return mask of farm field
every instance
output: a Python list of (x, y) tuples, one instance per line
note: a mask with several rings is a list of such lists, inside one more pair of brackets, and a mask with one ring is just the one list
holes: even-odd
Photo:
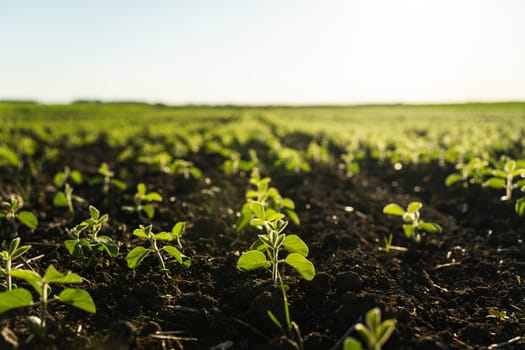
[[(365, 344), (356, 327), (370, 310), (378, 306), (383, 320), (395, 320), (395, 328), (382, 349), (524, 349), (525, 335), (525, 103), (287, 107), (184, 106), (180, 107), (128, 103), (52, 105), (0, 102), (0, 240), (0, 313), (0, 349), (107, 349), (342, 349), (350, 336)], [(6, 261), (14, 251), (12, 266)]]

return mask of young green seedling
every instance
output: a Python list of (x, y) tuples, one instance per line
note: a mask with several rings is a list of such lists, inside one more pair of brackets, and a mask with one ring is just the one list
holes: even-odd
[(484, 176), (492, 172), (487, 168), (489, 162), (478, 157), (473, 157), (475, 158), (470, 159), (468, 163), (459, 163), (456, 165), (457, 173), (453, 173), (448, 176), (445, 181), (446, 186), (451, 186), (458, 182), (462, 183), (464, 187), (467, 187), (469, 183), (481, 183)]
[(92, 178), (89, 182), (90, 185), (96, 185), (102, 183), (104, 188), (102, 188), (104, 193), (108, 193), (111, 185), (121, 190), (126, 190), (126, 184), (121, 180), (115, 178), (115, 172), (111, 171), (107, 163), (103, 162), (100, 166), (98, 170), (98, 176)]
[[(77, 225), (69, 231), (73, 239), (64, 241), (64, 243), (69, 253), (75, 258), (79, 259), (80, 263), (83, 268), (94, 267), (96, 266), (102, 253), (104, 252), (111, 258), (117, 257), (119, 252), (119, 247), (108, 235), (98, 235), (103, 225), (109, 219), (107, 214), (100, 216), (99, 210), (93, 206), (89, 206), (89, 209), (91, 217)], [(82, 237), (81, 235), (83, 231), (87, 231), (87, 237)]]
[[(515, 160), (509, 159), (505, 163), (502, 169), (495, 169), (491, 171), (493, 176), (483, 183), (483, 187), (487, 187), (499, 189), (505, 189), (505, 194), (501, 198), (502, 201), (507, 201), (512, 199), (512, 193), (514, 189), (519, 188), (525, 187), (525, 166), (524, 161), (520, 161), (519, 166)], [(519, 179), (514, 183), (515, 178)]]
[(0, 293), (0, 314), (14, 308), (35, 305), (40, 305), (40, 316), (29, 316), (28, 321), (29, 325), (34, 334), (42, 336), (46, 333), (46, 316), (49, 304), (58, 301), (63, 303), (80, 309), (90, 313), (96, 313), (96, 307), (89, 293), (83, 289), (73, 288), (65, 288), (57, 296), (51, 297), (51, 285), (58, 284), (74, 284), (83, 282), (82, 277), (74, 273), (69, 272), (64, 274), (56, 270), (54, 266), (50, 265), (43, 276), (31, 270), (15, 270), (11, 271), (11, 276), (24, 280), (33, 287), (39, 296), (39, 302), (33, 302), (32, 296), (30, 292), (23, 288), (19, 288)]
[[(248, 271), (261, 268), (270, 268), (272, 273), (272, 279), (275, 284), (283, 283), (279, 269), (279, 263), (285, 263), (293, 268), (306, 280), (311, 281), (315, 275), (315, 266), (306, 258), (309, 252), (309, 249), (305, 242), (296, 235), (286, 235), (283, 232), (289, 222), (283, 220), (284, 214), (273, 212), (269, 215), (262, 204), (254, 201), (251, 205), (256, 217), (250, 221), (253, 226), (263, 226), (267, 234), (259, 234), (257, 240), (251, 245), (250, 249), (239, 257), (237, 264), (237, 268), (241, 271)], [(281, 249), (286, 249), (289, 253), (285, 259), (279, 259)]]
[[(395, 328), (395, 320), (389, 319), (381, 322), (381, 313), (379, 308), (375, 308), (369, 311), (368, 311), (365, 317), (365, 324), (359, 323), (355, 326), (355, 330), (359, 333), (366, 344), (366, 349), (371, 350), (381, 350), (382, 346), (388, 341)], [(362, 350), (363, 348), (360, 342), (356, 339), (352, 337), (345, 338), (344, 350)]]
[(2, 201), (2, 211), (0, 211), (0, 218), (5, 218), (9, 222), (10, 228), (10, 238), (16, 237), (18, 234), (18, 229), (17, 222), (21, 223), (33, 231), (38, 225), (38, 220), (34, 214), (30, 211), (20, 210), (23, 206), (22, 200), (14, 196), (8, 201)]
[[(174, 257), (179, 264), (185, 268), (189, 268), (192, 260), (181, 252), (182, 246), (180, 239), (185, 232), (185, 222), (179, 222), (174, 225), (171, 232), (161, 232), (156, 234), (152, 232), (152, 224), (145, 227), (141, 225), (139, 229), (135, 229), (133, 233), (135, 236), (148, 241), (150, 247), (137, 246), (130, 251), (125, 258), (130, 269), (136, 269), (149, 254), (155, 254), (159, 262), (162, 271), (168, 271), (161, 251), (163, 251)], [(164, 245), (161, 249), (159, 246), (159, 242), (167, 242), (176, 241), (178, 248), (172, 245)]]
[(55, 195), (53, 199), (53, 205), (57, 207), (67, 207), (70, 213), (74, 213), (75, 210), (74, 203), (84, 205), (88, 202), (83, 198), (73, 194), (73, 188), (69, 182), (69, 180), (76, 184), (81, 184), (83, 180), (82, 175), (78, 170), (72, 170), (66, 166), (63, 172), (59, 172), (55, 175), (53, 183), (57, 189), (63, 189), (58, 191)]
[(12, 290), (12, 279), (11, 272), (13, 269), (13, 261), (21, 256), (28, 251), (31, 247), (30, 245), (26, 245), (20, 246), (20, 237), (16, 237), (11, 241), (7, 250), (0, 251), (0, 258), (3, 262), (3, 266), (0, 266), (0, 274), (5, 274), (7, 277), (7, 290), (10, 291)]
[(195, 179), (199, 179), (202, 177), (202, 173), (199, 168), (197, 168), (192, 162), (185, 160), (181, 159), (177, 159), (169, 165), (170, 173), (177, 175), (183, 175), (184, 179), (187, 180), (191, 178), (189, 177), (194, 177)]
[(154, 216), (155, 212), (152, 202), (162, 202), (163, 198), (159, 193), (155, 192), (147, 192), (146, 184), (142, 183), (137, 184), (137, 191), (134, 197), (135, 206), (125, 206), (121, 209), (131, 212), (136, 212), (142, 220), (146, 220), (141, 213), (145, 213), (148, 220), (152, 220)]
[(254, 167), (249, 183), (253, 188), (248, 190), (245, 195), (246, 201), (241, 210), (241, 214), (237, 222), (236, 227), (237, 232), (239, 232), (250, 223), (250, 221), (256, 216), (252, 209), (252, 203), (254, 202), (261, 203), (266, 211), (267, 215), (274, 212), (279, 213), (283, 212), (294, 224), (299, 225), (300, 221), (295, 211), (295, 204), (290, 198), (283, 198), (277, 189), (269, 186), (271, 178), (267, 177), (261, 178), (258, 169)]
[(414, 240), (418, 243), (421, 239), (421, 231), (428, 232), (428, 233), (441, 232), (442, 228), (438, 224), (424, 221), (420, 219), (420, 210), (423, 204), (419, 202), (411, 202), (408, 206), (406, 211), (398, 205), (393, 203), (386, 205), (383, 209), (383, 213), (397, 216), (401, 216), (405, 224), (402, 226), (406, 237)]

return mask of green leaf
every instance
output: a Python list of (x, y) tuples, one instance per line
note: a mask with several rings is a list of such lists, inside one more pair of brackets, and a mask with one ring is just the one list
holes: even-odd
[(251, 210), (255, 216), (259, 219), (264, 220), (265, 218), (265, 209), (262, 203), (256, 202), (251, 202), (250, 206)]
[(117, 244), (108, 236), (104, 235), (100, 235), (102, 236), (98, 236), (98, 241), (102, 246), (109, 256), (114, 258), (118, 256), (119, 252), (119, 248)]
[(142, 196), (146, 195), (146, 187), (144, 183), (139, 183), (137, 186), (137, 193)]
[(20, 222), (32, 230), (34, 230), (38, 225), (38, 220), (35, 215), (31, 212), (27, 211), (22, 211), (18, 213), (17, 217)]
[(269, 310), (267, 310), (267, 314), (270, 319), (279, 329), (284, 330), (283, 327), (281, 323), (273, 313)]
[(494, 177), (493, 177), (489, 179), (482, 184), (483, 187), (495, 188), (497, 189), (501, 188), (505, 188), (506, 184), (506, 183), (505, 179)]
[(285, 212), (287, 217), (296, 225), (299, 226), (300, 224), (300, 220), (295, 211), (287, 209), (285, 209), (284, 212)]
[(56, 193), (53, 199), (53, 205), (57, 207), (66, 207), (68, 206), (68, 202), (64, 192), (61, 191)]
[(506, 172), (502, 170), (497, 169), (492, 171), (492, 175), (494, 175), (496, 177), (505, 179), (507, 178), (507, 174)]
[(391, 204), (393, 203), (386, 205), (383, 209), (383, 213), (391, 215), (402, 216), (404, 215), (405, 211), (403, 208), (396, 204)]
[(343, 350), (363, 350), (361, 343), (356, 339), (351, 337), (349, 337), (345, 339), (344, 346)]
[(293, 210), (295, 209), (295, 205), (293, 201), (291, 199), (287, 198), (283, 198), (281, 202), (281, 206), (288, 209)]
[(66, 240), (65, 239), (64, 244), (66, 248), (70, 254), (70, 255), (75, 256), (75, 253), (77, 245), (77, 241), (75, 240)]
[(268, 221), (274, 221), (282, 219), (286, 216), (285, 215), (281, 213), (275, 212), (274, 210), (270, 209), (266, 211), (266, 216), (265, 220)]
[(128, 267), (131, 269), (135, 269), (144, 259), (150, 252), (151, 251), (141, 246), (137, 246), (132, 250), (128, 253), (125, 259), (127, 262)]
[(365, 317), (365, 322), (368, 329), (373, 331), (378, 328), (381, 322), (381, 314), (380, 309), (376, 307), (368, 311)]
[(155, 211), (153, 206), (151, 204), (147, 204), (143, 206), (143, 210), (145, 213), (148, 219), (151, 220), (153, 219)]
[(75, 184), (79, 184), (82, 183), (82, 176), (81, 172), (77, 170), (73, 170), (70, 176), (73, 181)]
[(518, 199), (515, 204), (515, 209), (516, 213), (520, 216), (524, 216), (525, 212), (525, 197)]
[(307, 245), (299, 236), (291, 234), (292, 235), (287, 235), (284, 241), (284, 248), (290, 252), (293, 253), (297, 253), (305, 257), (309, 254), (309, 249)]
[(25, 246), (21, 246), (14, 250), (14, 251), (11, 255), (11, 259), (13, 260), (17, 258), (22, 255), (30, 249), (32, 247), (29, 245), (23, 245)]
[(257, 240), (256, 240), (250, 245), (249, 250), (257, 250), (262, 251), (265, 249), (265, 245), (259, 237)]
[(162, 197), (159, 193), (155, 192), (150, 192), (143, 198), (147, 201), (149, 201), (162, 202), (163, 198)]
[(405, 224), (402, 226), (406, 237), (408, 238), (412, 238), (414, 236), (415, 232), (415, 227), (413, 225)]
[(28, 270), (16, 269), (18, 270), (14, 270), (10, 273), (13, 277), (25, 280), (27, 282), (35, 289), (39, 295), (42, 295), (42, 277), (37, 273), (33, 271), (29, 270)]
[(70, 288), (66, 288), (59, 294), (58, 299), (65, 304), (69, 305), (90, 313), (96, 313), (96, 307), (92, 298), (88, 292), (84, 290), (80, 289)]
[(307, 259), (303, 255), (296, 253), (291, 253), (286, 257), (285, 262), (296, 270), (305, 280), (310, 281), (314, 278), (315, 274), (315, 268), (313, 264)]
[(505, 165), (504, 168), (505, 172), (507, 173), (511, 173), (515, 170), (516, 166), (516, 161), (512, 160), (508, 160)]
[(148, 233), (146, 232), (146, 228), (147, 228), (151, 229), (151, 225), (150, 225), (145, 228), (142, 228), (136, 229), (133, 231), (133, 235), (146, 239), (148, 238)]
[(82, 277), (76, 274), (69, 271), (65, 274), (60, 272), (51, 264), (47, 269), (43, 279), (49, 283), (82, 283)]
[(454, 173), (455, 174), (451, 174), (446, 178), (445, 183), (446, 186), (450, 186), (454, 184), (463, 180), (462, 176), (460, 174)]
[(111, 182), (114, 186), (121, 190), (125, 190), (127, 188), (126, 184), (122, 181), (117, 179), (112, 179)]
[(185, 222), (178, 222), (173, 226), (172, 230), (172, 234), (174, 237), (178, 237), (182, 236), (185, 232)]
[(22, 288), (18, 288), (10, 291), (0, 292), (0, 314), (5, 312), (11, 309), (28, 306), (32, 305), (32, 297), (31, 293), (27, 290)]
[(438, 224), (434, 223), (420, 221), (419, 224), (419, 228), (424, 231), (431, 233), (435, 233), (442, 232), (442, 228)]
[(261, 251), (255, 250), (251, 250), (242, 254), (239, 258), (237, 264), (237, 268), (241, 271), (248, 271), (261, 268), (268, 268), (271, 264), (266, 260), (266, 256)]
[(250, 203), (245, 203), (242, 208), (241, 211), (240, 216), (236, 223), (236, 231), (239, 232), (247, 225), (249, 224), (252, 217), (252, 212), (250, 207)]
[(411, 213), (415, 213), (415, 212), (419, 211), (420, 208), (421, 210), (422, 204), (423, 203), (417, 202), (412, 202), (408, 205), (407, 210), (407, 212)]
[(193, 167), (189, 169), (192, 176), (196, 179), (200, 179), (202, 177), (202, 173), (199, 168)]
[(64, 183), (65, 178), (65, 174), (62, 172), (57, 172), (54, 177), (53, 182), (56, 187), (62, 187)]
[(395, 321), (390, 319), (383, 322), (382, 322), (380, 326), (375, 330), (376, 340), (376, 344), (380, 346), (380, 347), (386, 343), (395, 329)]
[(165, 251), (170, 255), (174, 257), (178, 262), (178, 263), (186, 268), (189, 268), (191, 264), (191, 259), (180, 252), (176, 247), (169, 245), (168, 245), (161, 248)]
[(258, 218), (254, 218), (250, 220), (250, 225), (253, 226), (264, 226), (264, 220)]
[(175, 237), (171, 234), (173, 233), (165, 232), (162, 232), (155, 234), (152, 236), (154, 240), (170, 241), (174, 239)]

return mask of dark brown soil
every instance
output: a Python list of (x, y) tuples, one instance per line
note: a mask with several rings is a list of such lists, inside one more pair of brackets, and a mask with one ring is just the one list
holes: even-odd
[[(187, 157), (201, 169), (206, 179), (187, 181), (180, 177), (152, 172), (137, 163), (114, 163), (118, 152), (100, 142), (75, 149), (62, 150), (59, 161), (45, 165), (45, 171), (35, 180), (30, 180), (29, 202), (25, 205), (39, 215), (40, 225), (34, 233), (19, 229), (23, 241), (32, 245), (30, 256), (45, 255), (30, 265), (41, 273), (50, 263), (62, 270), (73, 270), (87, 279), (82, 287), (89, 291), (98, 306), (95, 316), (60, 304), (50, 306), (51, 329), (47, 338), (26, 341), (31, 334), (23, 321), (27, 315), (37, 313), (37, 309), (16, 309), (1, 315), (0, 325), (9, 327), (16, 335), (22, 349), (143, 349), (206, 349), (231, 340), (232, 349), (294, 349), (294, 344), (285, 340), (267, 315), (267, 309), (282, 316), (281, 296), (271, 283), (269, 271), (242, 273), (235, 268), (238, 257), (252, 242), (256, 233), (248, 229), (238, 236), (235, 232), (236, 213), (241, 208), (248, 185), (248, 176), (224, 175), (220, 169), (221, 157), (198, 153)], [(396, 329), (384, 349), (476, 349), (525, 335), (525, 274), (524, 221), (515, 215), (511, 206), (499, 201), (499, 193), (476, 186), (445, 188), (444, 179), (453, 169), (432, 164), (408, 166), (397, 172), (391, 165), (368, 160), (361, 163), (361, 173), (348, 179), (333, 168), (314, 164), (311, 173), (291, 174), (275, 168), (266, 173), (281, 193), (295, 201), (301, 225), (289, 227), (288, 232), (299, 234), (310, 246), (310, 257), (318, 271), (312, 283), (300, 280), (294, 272), (285, 270), (292, 318), (299, 324), (306, 349), (342, 349), (335, 345), (371, 307), (380, 306), (384, 318), (397, 319)], [(104, 160), (124, 176), (129, 188), (122, 193), (114, 189), (106, 196), (96, 187), (80, 184), (74, 191), (109, 216), (109, 224), (102, 230), (120, 243), (121, 255), (107, 266), (88, 271), (78, 270), (63, 244), (68, 230), (88, 216), (86, 207), (72, 217), (65, 209), (52, 207), (52, 177), (66, 165), (82, 171), (86, 176), (93, 175)], [(165, 201), (158, 206), (153, 225), (155, 231), (168, 230), (178, 221), (187, 221), (187, 233), (183, 240), (184, 252), (192, 258), (192, 266), (187, 270), (172, 264), (170, 276), (159, 272), (156, 260), (151, 256), (134, 272), (127, 268), (124, 258), (128, 251), (141, 242), (130, 234), (143, 221), (122, 211), (120, 206), (132, 204), (135, 186), (139, 181), (163, 195)], [(382, 206), (392, 202), (405, 206), (414, 199), (423, 202), (422, 217), (443, 227), (443, 233), (425, 235), (419, 245), (407, 240), (402, 233), (400, 218), (382, 215)], [(0, 194), (20, 193), (18, 182), (25, 186), (24, 175), (0, 171)], [(394, 245), (408, 249), (384, 252), (383, 236), (394, 232)], [(509, 318), (505, 320), (487, 317), (489, 308), (506, 310)], [(523, 349), (524, 345), (515, 343), (504, 349)]]

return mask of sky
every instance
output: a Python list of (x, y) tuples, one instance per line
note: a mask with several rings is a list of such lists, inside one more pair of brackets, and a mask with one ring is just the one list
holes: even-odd
[(0, 99), (31, 99), (49, 103), (66, 103), (76, 99), (127, 100), (174, 104), (328, 104), (493, 101), (525, 100), (525, 0), (185, 0), (160, 1), (72, 0), (0, 0)]

